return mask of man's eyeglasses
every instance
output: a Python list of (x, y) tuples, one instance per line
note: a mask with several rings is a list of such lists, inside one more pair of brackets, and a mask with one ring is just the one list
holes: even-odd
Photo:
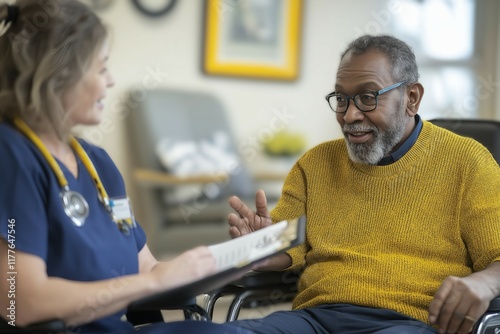
[(388, 92), (399, 87), (405, 83), (405, 81), (391, 85), (378, 91), (366, 91), (362, 93), (351, 96), (348, 96), (344, 94), (333, 92), (327, 95), (326, 99), (328, 102), (331, 109), (336, 113), (345, 113), (348, 109), (350, 100), (353, 100), (354, 104), (360, 111), (365, 112), (373, 111), (377, 108), (378, 100), (378, 96)]

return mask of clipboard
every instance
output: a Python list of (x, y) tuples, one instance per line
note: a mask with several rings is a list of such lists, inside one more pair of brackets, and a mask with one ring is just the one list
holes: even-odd
[[(127, 309), (133, 311), (141, 311), (178, 308), (180, 305), (184, 305), (198, 296), (230, 283), (240, 278), (249, 271), (253, 264), (301, 244), (305, 241), (306, 223), (305, 216), (295, 219), (276, 223), (247, 235), (214, 245), (208, 246), (214, 254), (218, 268), (218, 272), (196, 281), (132, 302)], [(245, 243), (257, 246), (245, 253), (235, 255), (233, 246), (244, 247)]]

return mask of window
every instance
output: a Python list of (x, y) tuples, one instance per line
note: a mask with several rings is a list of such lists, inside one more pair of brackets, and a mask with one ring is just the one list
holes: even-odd
[(438, 117), (457, 118), (477, 118), (479, 114), (479, 108), (480, 98), (477, 94), (478, 71), (474, 37), (476, 28), (475, 16), (476, 6), (475, 1), (471, 0), (400, 0), (400, 4), (403, 8), (393, 21), (393, 30), (396, 36), (408, 42), (413, 47), (416, 54), (421, 76), (420, 80), (425, 88), (425, 94), (419, 112), (424, 119), (430, 119)]

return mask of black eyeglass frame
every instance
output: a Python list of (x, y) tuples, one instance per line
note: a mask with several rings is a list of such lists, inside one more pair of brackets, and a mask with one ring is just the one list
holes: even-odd
[[(402, 81), (389, 86), (382, 89), (378, 91), (365, 91), (361, 93), (356, 94), (352, 96), (347, 96), (347, 95), (335, 92), (330, 93), (325, 97), (330, 108), (334, 112), (339, 114), (346, 113), (349, 107), (350, 100), (353, 100), (354, 104), (360, 111), (364, 112), (368, 112), (372, 111), (376, 109), (378, 105), (378, 97), (381, 95), (399, 87), (406, 83), (406, 81)], [(355, 98), (361, 95), (368, 93), (372, 93), (375, 98), (375, 103), (373, 108), (368, 110), (364, 110), (360, 108), (356, 102)], [(330, 98), (334, 96), (339, 96), (344, 98), (348, 101), (345, 109), (345, 111), (337, 111), (333, 109), (330, 103)]]

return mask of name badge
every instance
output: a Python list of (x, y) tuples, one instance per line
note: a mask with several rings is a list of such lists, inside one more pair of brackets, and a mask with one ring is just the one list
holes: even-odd
[(109, 204), (111, 209), (111, 213), (113, 217), (113, 219), (117, 224), (121, 224), (125, 223), (131, 227), (135, 227), (135, 222), (133, 214), (130, 203), (129, 198), (126, 197), (122, 198), (111, 198)]

